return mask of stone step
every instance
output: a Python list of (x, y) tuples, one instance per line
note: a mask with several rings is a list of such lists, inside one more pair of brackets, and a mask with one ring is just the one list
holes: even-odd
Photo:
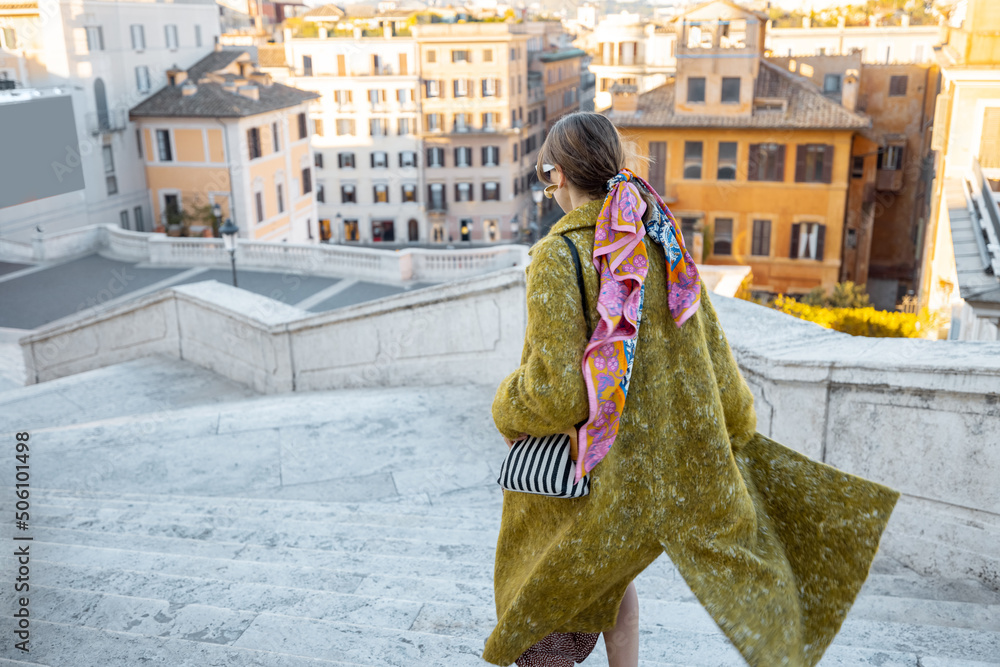
[(44, 663), (32, 661), (11, 659), (4, 658), (0, 657), (0, 667), (16, 667), (29, 665), (33, 666), (50, 667)]
[(191, 363), (163, 356), (151, 356), (0, 392), (0, 434), (21, 431), (35, 431), (126, 416), (143, 417), (148, 413), (197, 406), (202, 410), (207, 403), (221, 406), (226, 402), (259, 395), (251, 389)]
[(276, 526), (293, 533), (335, 537), (345, 528), (357, 526), (370, 534), (381, 534), (399, 538), (426, 539), (430, 542), (496, 542), (500, 524), (500, 513), (487, 512), (479, 520), (455, 518), (445, 516), (396, 514), (341, 511), (311, 518), (289, 518), (272, 516), (199, 514), (174, 511), (166, 508), (136, 509), (117, 508), (85, 509), (74, 507), (58, 507), (42, 503), (32, 502), (29, 526), (41, 525), (70, 528), (117, 523), (129, 531), (144, 532), (147, 527), (169, 524), (187, 527), (189, 531), (203, 532), (237, 528), (247, 531), (269, 530)]
[(267, 646), (253, 647), (224, 645), (166, 637), (146, 636), (122, 632), (35, 620), (32, 624), (31, 653), (33, 660), (56, 667), (87, 667), (98, 664), (102, 667), (134, 667), (138, 665), (159, 664), (179, 667), (188, 665), (202, 667), (338, 667), (361, 667), (364, 663), (329, 658), (303, 656), (280, 653)]

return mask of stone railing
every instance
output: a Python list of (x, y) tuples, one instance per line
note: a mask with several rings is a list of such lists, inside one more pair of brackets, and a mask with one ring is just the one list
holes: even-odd
[[(237, 268), (295, 271), (312, 275), (372, 280), (377, 282), (402, 283), (413, 281), (441, 282), (476, 275), (501, 268), (527, 265), (527, 247), (522, 245), (501, 245), (470, 249), (441, 249), (407, 248), (395, 250), (324, 244), (307, 244), (238, 240), (236, 254)], [(16, 261), (53, 261), (98, 251), (113, 258), (159, 265), (229, 267), (230, 258), (220, 239), (196, 237), (171, 237), (161, 233), (134, 232), (109, 224), (87, 226), (61, 233), (40, 235), (33, 239), (31, 245), (0, 239), (0, 257)]]
[[(754, 393), (760, 433), (844, 471), (886, 483), (904, 494), (883, 541), (883, 549), (919, 571), (944, 577), (974, 576), (1000, 591), (1000, 489), (995, 480), (1000, 461), (1000, 343), (851, 337), (745, 301), (714, 295), (712, 299), (744, 377)], [(526, 322), (524, 270), (520, 266), (316, 315), (215, 281), (173, 287), (99, 312), (71, 316), (50, 324), (21, 339), (29, 385), (152, 354), (177, 356), (267, 393), (345, 388), (468, 382), (494, 386), (518, 364)]]

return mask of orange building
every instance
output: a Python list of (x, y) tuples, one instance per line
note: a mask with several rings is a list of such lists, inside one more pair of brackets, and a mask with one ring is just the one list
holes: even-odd
[(248, 51), (218, 48), (187, 70), (168, 69), (168, 85), (130, 110), (130, 119), (136, 122), (155, 222), (158, 228), (183, 220), (197, 224), (211, 224), (210, 218), (191, 219), (216, 203), (221, 207), (223, 219), (230, 218), (240, 227), (240, 238), (310, 243), (319, 241), (308, 104), (320, 95), (273, 82), (268, 74), (259, 72)]
[(773, 293), (805, 293), (818, 286), (831, 289), (838, 280), (841, 264), (853, 135), (870, 125), (870, 120), (825, 97), (812, 82), (766, 61), (763, 56), (765, 16), (722, 0), (700, 6), (677, 19), (677, 75), (662, 86), (638, 96), (634, 86), (614, 85), (611, 108), (604, 113), (652, 159), (644, 176), (661, 194), (679, 222), (696, 262), (751, 265), (754, 290)]

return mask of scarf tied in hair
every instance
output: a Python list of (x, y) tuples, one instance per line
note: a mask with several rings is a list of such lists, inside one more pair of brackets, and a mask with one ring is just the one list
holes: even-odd
[[(597, 307), (600, 320), (585, 348), (582, 364), (589, 402), (589, 419), (578, 431), (577, 482), (604, 458), (615, 441), (629, 385), (641, 318), (648, 259), (643, 237), (647, 234), (664, 249), (668, 279), (668, 307), (678, 328), (700, 307), (701, 280), (694, 262), (686, 249), (675, 219), (658, 194), (647, 182), (627, 168), (623, 169), (607, 182), (608, 193), (596, 222), (593, 263), (599, 274), (599, 293)], [(647, 224), (641, 222), (648, 203), (640, 196), (639, 187), (651, 194), (658, 205)]]

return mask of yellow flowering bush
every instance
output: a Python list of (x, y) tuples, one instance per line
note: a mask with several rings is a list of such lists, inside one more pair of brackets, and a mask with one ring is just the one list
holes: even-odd
[(873, 307), (845, 308), (814, 306), (798, 302), (793, 298), (780, 294), (770, 305), (774, 309), (831, 329), (858, 336), (879, 337), (903, 337), (916, 338), (936, 326), (936, 317), (923, 308), (917, 314), (877, 310)]

